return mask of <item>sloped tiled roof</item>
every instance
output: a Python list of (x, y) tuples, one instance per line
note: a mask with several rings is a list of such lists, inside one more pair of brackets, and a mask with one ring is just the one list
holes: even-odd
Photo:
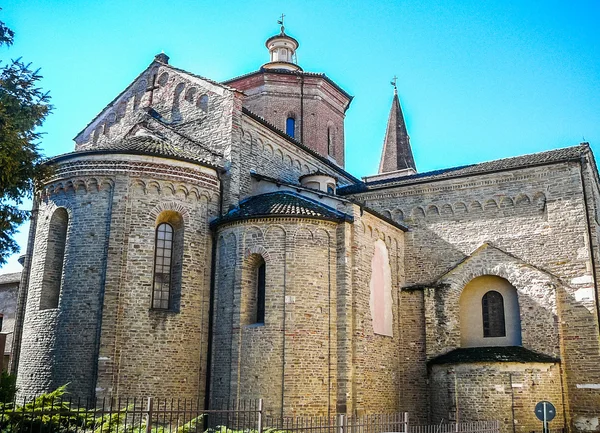
[(230, 86), (233, 82), (252, 76), (264, 73), (278, 74), (285, 75), (302, 75), (312, 77), (318, 77), (322, 78), (330, 84), (339, 91), (351, 101), (354, 98), (338, 85), (324, 73), (320, 73), (303, 71), (291, 71), (283, 69), (270, 69), (262, 68), (259, 70), (231, 78), (220, 83), (225, 86)]
[(171, 143), (146, 136), (136, 136), (102, 146), (94, 147), (96, 148), (77, 151), (64, 154), (51, 158), (49, 162), (57, 161), (80, 155), (99, 153), (107, 154), (122, 153), (146, 155), (164, 157), (191, 162), (198, 163), (212, 167), (216, 166), (211, 161), (196, 153)]
[(483, 347), (459, 348), (437, 357), (429, 361), (428, 364), (448, 364), (471, 363), (494, 362), (512, 362), (527, 363), (531, 362), (544, 363), (553, 363), (560, 362), (560, 359), (533, 351), (520, 346), (509, 346), (505, 347)]
[(221, 224), (227, 222), (238, 220), (277, 216), (290, 217), (302, 217), (335, 221), (352, 221), (352, 217), (319, 202), (289, 191), (279, 191), (250, 197), (240, 202), (239, 206), (233, 209), (221, 218), (213, 222), (213, 225)]
[(499, 171), (535, 166), (580, 159), (589, 149), (589, 144), (582, 144), (580, 145), (548, 151), (491, 161), (475, 164), (438, 170), (406, 176), (373, 181), (368, 183), (363, 182), (359, 184), (346, 186), (339, 189), (338, 194), (343, 195), (369, 191), (379, 189), (438, 180), (482, 174)]
[(15, 273), (0, 274), (0, 285), (14, 283), (19, 283), (21, 278), (21, 272), (17, 272)]
[(171, 157), (181, 158), (201, 163), (208, 162), (208, 160), (194, 152), (185, 149), (181, 147), (165, 141), (157, 140), (151, 137), (141, 136), (138, 136), (125, 139), (109, 147), (103, 148), (101, 147), (97, 150), (108, 149), (124, 151), (136, 151), (142, 153)]

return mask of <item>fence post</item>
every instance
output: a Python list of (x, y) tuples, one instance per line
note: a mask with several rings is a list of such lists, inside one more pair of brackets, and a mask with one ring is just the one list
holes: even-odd
[(262, 398), (258, 400), (258, 425), (257, 427), (258, 433), (262, 433), (263, 425), (262, 427), (263, 421), (262, 417), (263, 413), (263, 400)]
[(153, 401), (152, 397), (148, 397), (147, 404), (147, 408), (146, 412), (147, 412), (146, 433), (151, 433), (152, 427), (152, 419)]
[(338, 429), (339, 427), (338, 433), (345, 433), (345, 415), (343, 414), (339, 414), (338, 417)]
[(405, 433), (409, 433), (409, 416), (408, 412), (404, 412), (403, 415), (404, 431)]

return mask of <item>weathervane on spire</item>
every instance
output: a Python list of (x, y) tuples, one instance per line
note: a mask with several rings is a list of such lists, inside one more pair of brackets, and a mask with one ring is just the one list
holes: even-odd
[(284, 18), (285, 16), (282, 12), (280, 19), (276, 22), (280, 25), (281, 25), (281, 34), (284, 34)]
[(397, 83), (396, 85), (397, 80), (397, 76), (395, 74), (393, 78), (390, 83), (394, 88), (394, 94), (397, 95)]

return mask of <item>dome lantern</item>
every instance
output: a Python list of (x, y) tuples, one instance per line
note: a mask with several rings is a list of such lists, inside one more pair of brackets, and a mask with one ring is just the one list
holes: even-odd
[(282, 14), (280, 19), (278, 22), (281, 26), (280, 34), (270, 37), (265, 43), (270, 55), (270, 61), (262, 67), (266, 69), (282, 69), (292, 71), (303, 70), (297, 65), (296, 52), (299, 45), (297, 40), (285, 34), (285, 29), (283, 21), (285, 15)]

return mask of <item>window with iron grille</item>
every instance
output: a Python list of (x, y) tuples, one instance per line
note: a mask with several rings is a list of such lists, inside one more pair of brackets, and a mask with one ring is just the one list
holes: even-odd
[(486, 292), (482, 299), (483, 332), (485, 337), (505, 337), (506, 333), (505, 320), (504, 303), (502, 295), (498, 292), (493, 290)]
[(157, 226), (156, 232), (155, 253), (154, 270), (152, 308), (157, 309), (170, 309), (172, 274), (173, 252), (173, 227), (167, 223), (162, 223)]

